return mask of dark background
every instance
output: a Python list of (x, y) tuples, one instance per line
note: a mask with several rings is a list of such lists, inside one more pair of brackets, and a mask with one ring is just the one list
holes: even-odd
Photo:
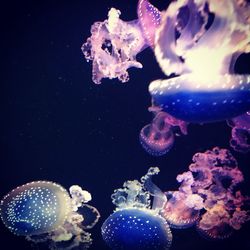
[[(96, 21), (105, 20), (110, 7), (116, 7), (122, 11), (122, 20), (135, 20), (137, 0), (97, 0), (88, 1), (82, 0), (45, 1), (9, 1), (1, 4), (1, 63), (0, 148), (0, 198), (16, 186), (35, 180), (49, 180), (59, 183), (67, 189), (74, 184), (80, 185), (91, 193), (93, 197), (91, 204), (98, 208), (102, 216), (100, 221), (92, 231), (94, 243), (91, 249), (98, 250), (108, 249), (102, 240), (100, 230), (102, 223), (112, 212), (114, 208), (110, 197), (114, 189), (121, 187), (124, 181), (131, 179), (137, 179), (144, 175), (150, 166), (158, 166), (162, 172), (153, 180), (163, 191), (175, 189), (179, 186), (175, 179), (177, 174), (186, 171), (194, 153), (204, 151), (216, 146), (229, 148), (230, 129), (225, 122), (205, 125), (189, 125), (189, 135), (177, 138), (174, 147), (167, 155), (157, 158), (148, 155), (142, 148), (138, 139), (139, 130), (146, 124), (150, 122), (152, 117), (147, 108), (150, 104), (150, 97), (147, 89), (150, 81), (164, 77), (158, 66), (150, 49), (146, 50), (138, 56), (138, 60), (143, 63), (144, 68), (140, 70), (130, 69), (130, 82), (123, 84), (117, 81), (104, 80), (102, 84), (97, 86), (91, 82), (91, 65), (84, 60), (80, 47), (90, 34), (90, 27)], [(174, 236), (172, 250), (219, 249), (250, 249), (250, 222), (229, 239), (221, 242), (212, 242), (201, 238), (193, 228), (179, 231), (173, 230)], [(32, 245), (23, 238), (13, 235), (0, 223), (0, 249), (32, 249)], [(249, 156), (233, 152), (246, 178), (241, 188), (250, 195), (250, 175)], [(242, 56), (237, 63), (237, 72), (246, 73), (249, 66), (249, 56)], [(162, 9), (168, 1), (151, 1)]]

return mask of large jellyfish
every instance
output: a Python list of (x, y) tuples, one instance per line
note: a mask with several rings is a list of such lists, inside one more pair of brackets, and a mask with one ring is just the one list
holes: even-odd
[(250, 211), (249, 205), (250, 197), (243, 196), (237, 188), (238, 184), (243, 181), (243, 176), (237, 165), (237, 162), (228, 150), (217, 148), (201, 153), (194, 154), (193, 162), (189, 167), (189, 171), (177, 176), (177, 181), (181, 183), (178, 191), (167, 192), (168, 201), (166, 202), (161, 214), (165, 217), (171, 227), (178, 228), (185, 228), (195, 225), (199, 233), (206, 238), (211, 239), (223, 239), (228, 237), (232, 234), (234, 230), (239, 230), (245, 222), (250, 220)]
[[(13, 233), (17, 235), (24, 236), (29, 240), (36, 243), (44, 243), (48, 244), (50, 249), (71, 249), (80, 246), (86, 249), (90, 246), (92, 241), (91, 234), (85, 231), (85, 229), (90, 229), (96, 224), (100, 216), (97, 209), (87, 204), (91, 199), (91, 195), (88, 191), (82, 190), (80, 186), (74, 185), (69, 188), (70, 195), (61, 185), (47, 181), (34, 181), (15, 188), (2, 199), (0, 205), (0, 212), (1, 218), (5, 226)], [(91, 216), (90, 220), (87, 216)]]
[(240, 54), (250, 52), (250, 9), (249, 5), (246, 1), (230, 0), (179, 0), (171, 3), (166, 11), (162, 16), (161, 26), (156, 30), (155, 43), (155, 56), (161, 68), (165, 74), (169, 76), (174, 74), (179, 76), (168, 79), (153, 81), (148, 88), (155, 104), (159, 106), (164, 111), (179, 119), (190, 122), (203, 123), (229, 119), (244, 113), (250, 110), (250, 75), (240, 75), (234, 73), (234, 65)]
[[(102, 226), (102, 235), (104, 240), (111, 249), (118, 250), (120, 249), (125, 250), (151, 250), (155, 249), (160, 250), (165, 250), (170, 247), (172, 240), (172, 235), (167, 222), (160, 214), (160, 211), (163, 207), (166, 201), (166, 197), (151, 181), (151, 177), (159, 172), (159, 168), (150, 168), (147, 174), (142, 177), (140, 182), (136, 180), (132, 181), (128, 181), (124, 183), (123, 188), (115, 190), (114, 194), (111, 196), (113, 202), (116, 206), (116, 210), (106, 220)], [(150, 194), (155, 198), (151, 207)]]
[[(140, 140), (143, 147), (148, 153), (159, 156), (169, 152), (174, 142), (174, 136), (177, 127), (182, 130), (180, 134), (186, 134), (181, 128), (189, 122), (199, 123), (214, 122), (224, 120), (228, 120), (229, 125), (233, 127), (231, 145), (236, 150), (242, 152), (249, 151), (248, 139), (249, 131), (245, 126), (249, 116), (243, 115), (250, 110), (250, 74), (235, 74), (235, 63), (241, 54), (250, 52), (250, 5), (246, 0), (180, 0), (170, 2), (167, 10), (161, 12), (147, 0), (139, 0), (137, 10), (138, 19), (130, 22), (124, 22), (119, 17), (121, 12), (113, 8), (109, 11), (107, 20), (93, 24), (91, 31), (91, 35), (83, 45), (82, 50), (87, 61), (92, 61), (93, 71), (93, 79), (94, 83), (100, 83), (102, 78), (117, 78), (124, 83), (129, 80), (128, 71), (130, 67), (142, 68), (142, 64), (136, 61), (136, 55), (148, 47), (152, 49), (161, 68), (168, 78), (154, 81), (149, 85), (149, 91), (152, 97), (155, 117), (150, 125), (145, 126), (140, 132)], [(177, 122), (177, 126), (167, 122), (169, 117)], [(162, 128), (156, 126), (165, 124)]]

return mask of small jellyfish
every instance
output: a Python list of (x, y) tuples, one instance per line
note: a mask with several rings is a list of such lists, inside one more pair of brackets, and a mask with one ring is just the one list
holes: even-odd
[(189, 172), (187, 172), (177, 176), (177, 181), (182, 183), (178, 191), (171, 192), (171, 191), (167, 192), (167, 196), (168, 200), (165, 205), (162, 212), (162, 216), (167, 220), (171, 228), (181, 229), (188, 228), (194, 225), (200, 218), (200, 211), (203, 207), (203, 198), (197, 194), (193, 194), (191, 187), (194, 181), (193, 175)]
[(153, 112), (155, 116), (152, 122), (141, 129), (140, 136), (140, 140), (141, 144), (146, 151), (150, 154), (156, 156), (160, 156), (166, 154), (172, 147), (174, 143), (175, 135), (178, 135), (178, 131), (179, 132), (186, 135), (187, 133), (187, 123), (177, 119), (164, 112), (155, 109), (151, 107), (149, 110)]
[(250, 221), (250, 213), (244, 209), (249, 201), (249, 197), (243, 196), (239, 190), (234, 194), (230, 193), (233, 191), (226, 192), (224, 192), (225, 196), (219, 198), (214, 195), (212, 199), (208, 196), (204, 207), (205, 211), (196, 226), (198, 232), (205, 238), (215, 240), (220, 240), (225, 239), (229, 237), (233, 234), (234, 230), (239, 230), (245, 222)]
[[(173, 194), (168, 194), (168, 199), (169, 199), (164, 208), (164, 211), (162, 212), (162, 216), (166, 219), (169, 224), (170, 228), (183, 229), (188, 228), (194, 225), (198, 221), (200, 217), (200, 213), (199, 209), (195, 209), (191, 204), (190, 208), (188, 205), (192, 197), (183, 195), (182, 193), (178, 193), (174, 192)], [(196, 197), (200, 200), (202, 200), (202, 198), (198, 196)]]
[[(113, 214), (110, 215), (102, 225), (102, 235), (104, 240), (111, 249), (118, 250), (151, 250), (155, 249), (160, 250), (165, 250), (170, 247), (172, 240), (172, 235), (168, 224), (164, 218), (160, 215), (160, 211), (163, 207), (166, 201), (166, 197), (164, 193), (151, 182), (151, 177), (159, 172), (159, 168), (150, 168), (147, 174), (142, 177), (140, 182), (136, 180), (132, 181), (128, 181), (124, 183), (123, 188), (115, 190), (114, 194), (111, 196), (113, 202), (117, 207)], [(151, 207), (150, 194), (155, 198)]]
[(156, 31), (155, 48), (155, 56), (163, 72), (168, 76), (176, 76), (169, 79), (153, 81), (148, 88), (155, 104), (171, 115), (179, 119), (189, 122), (203, 123), (229, 119), (244, 113), (250, 110), (250, 75), (245, 74), (241, 75), (234, 73), (234, 66), (237, 59), (241, 54), (250, 52), (250, 9), (248, 1), (225, 0), (219, 1), (215, 0), (201, 1), (188, 0), (172, 1), (167, 10), (162, 16), (162, 20), (159, 27)]
[(92, 25), (91, 30), (91, 34), (92, 34), (82, 46), (82, 51), (87, 61), (92, 61), (92, 79), (94, 83), (99, 84), (101, 83), (102, 78), (108, 78), (110, 79), (117, 78), (122, 82), (126, 82), (130, 79), (127, 70), (131, 67), (142, 68), (142, 64), (135, 60), (136, 55), (146, 47), (146, 41), (143, 35), (139, 24), (137, 20), (129, 22), (125, 22), (119, 19), (121, 12), (115, 8), (111, 8), (108, 14), (108, 19), (102, 22), (97, 22)]
[[(0, 205), (0, 212), (1, 218), (5, 226), (13, 233), (20, 236), (25, 236), (27, 240), (29, 240), (35, 243), (47, 243), (50, 249), (71, 249), (81, 245), (86, 250), (92, 243), (91, 234), (85, 231), (85, 230), (93, 227), (97, 222), (100, 216), (97, 209), (87, 204), (91, 199), (91, 194), (80, 187), (76, 185), (70, 187), (70, 195), (61, 185), (47, 181), (34, 181), (15, 188), (2, 199)], [(88, 221), (88, 224), (84, 223), (85, 218), (85, 214), (91, 215), (93, 220)], [(80, 213), (82, 209), (84, 212)]]
[(230, 144), (233, 149), (239, 152), (241, 152), (246, 153), (250, 151), (250, 141), (249, 143), (250, 137), (250, 112), (248, 112), (240, 116), (234, 118), (228, 121), (228, 124), (231, 128), (232, 126), (232, 137), (230, 141)]
[(197, 230), (200, 234), (202, 236), (207, 239), (217, 240), (221, 239), (219, 240), (225, 239), (231, 236), (233, 232), (233, 228), (231, 227), (227, 221), (229, 220), (230, 216), (229, 214), (224, 207), (218, 204), (216, 204), (207, 212), (203, 215), (201, 219), (197, 224)]

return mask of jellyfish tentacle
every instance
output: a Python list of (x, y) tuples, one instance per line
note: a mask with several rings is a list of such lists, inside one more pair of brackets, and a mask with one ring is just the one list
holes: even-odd
[[(83, 225), (83, 228), (86, 229), (92, 229), (98, 222), (101, 216), (99, 212), (95, 207), (88, 204), (83, 204), (82, 207), (87, 208), (89, 211), (89, 213), (92, 213), (92, 217), (94, 217), (94, 218), (91, 222), (86, 225)], [(84, 217), (86, 217), (85, 215)]]
[(177, 176), (177, 180), (181, 185), (178, 191), (167, 192), (168, 200), (163, 209), (162, 212), (163, 217), (167, 220), (172, 228), (181, 229), (188, 228), (192, 226), (199, 220), (200, 216), (200, 211), (203, 207), (203, 198), (199, 195), (193, 194), (192, 187), (194, 180), (192, 173), (189, 171)]
[[(173, 73), (179, 74), (183, 72), (183, 64), (180, 57), (176, 54), (174, 43), (175, 45), (175, 30), (176, 16), (174, 15), (170, 16), (166, 14), (162, 16), (162, 24), (156, 32), (155, 37), (155, 47), (154, 51), (159, 64), (163, 72), (167, 75), (169, 75)], [(172, 10), (173, 5), (170, 5), (167, 12), (172, 14), (175, 10)]]
[(167, 200), (166, 196), (159, 187), (156, 186), (152, 181), (152, 176), (153, 176), (159, 173), (159, 168), (155, 167), (151, 167), (146, 175), (141, 178), (141, 182), (143, 183), (145, 189), (153, 196), (153, 200), (152, 209), (157, 211), (161, 211), (165, 204)]
[(185, 52), (193, 48), (199, 39), (205, 32), (205, 27), (207, 23), (208, 19), (207, 13), (204, 11), (204, 7), (205, 3), (195, 4), (193, 0), (189, 0), (186, 5), (187, 9), (188, 10), (186, 10), (188, 17), (186, 22), (181, 20), (183, 19), (181, 10), (181, 8), (177, 14), (177, 26), (176, 28), (180, 34), (180, 35), (176, 42), (176, 53), (180, 55), (185, 55)]

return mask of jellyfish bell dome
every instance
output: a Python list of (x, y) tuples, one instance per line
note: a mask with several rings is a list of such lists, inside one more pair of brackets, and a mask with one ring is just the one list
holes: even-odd
[(88, 204), (92, 197), (88, 191), (84, 190), (78, 185), (74, 185), (70, 187), (69, 192), (63, 187), (56, 183), (48, 181), (34, 181), (18, 187), (9, 192), (1, 201), (0, 206), (0, 215), (4, 224), (10, 231), (16, 235), (23, 236), (31, 242), (40, 244), (45, 243), (49, 249), (72, 249), (81, 245), (81, 248), (88, 249), (92, 242), (91, 234), (85, 231), (85, 229), (90, 229), (98, 222), (100, 215), (97, 209)]
[(164, 14), (162, 14), (162, 21), (159, 27), (156, 31), (155, 40), (155, 56), (163, 72), (173, 78), (153, 81), (149, 87), (149, 91), (155, 104), (159, 106), (164, 111), (179, 119), (189, 122), (195, 122), (200, 123), (207, 122), (211, 122), (233, 118), (248, 111), (250, 107), (250, 75), (245, 74), (241, 75), (235, 74), (234, 70), (234, 66), (237, 59), (242, 53), (250, 53), (249, 43), (250, 39), (250, 9), (249, 4), (245, 1), (225, 0), (219, 1), (213, 0), (205, 1), (181, 0), (172, 2)]
[(196, 229), (197, 227), (197, 232), (204, 238), (210, 240), (221, 240), (229, 238), (233, 233), (233, 229), (229, 224), (221, 222), (220, 224), (208, 229), (203, 229), (201, 225), (201, 224), (200, 220), (197, 224)]
[[(198, 206), (197, 208), (197, 204), (202, 203), (196, 197), (195, 201), (194, 198), (189, 195), (184, 195), (181, 193), (177, 191), (178, 192), (168, 192), (172, 194), (167, 196), (169, 196), (168, 201), (165, 205), (162, 211), (162, 216), (166, 219), (169, 224), (171, 228), (179, 229), (183, 229), (191, 227), (196, 224), (200, 217), (200, 210)], [(191, 201), (193, 204), (196, 203), (196, 207), (193, 206), (195, 205), (188, 206), (187, 204)]]
[(17, 235), (27, 236), (30, 235), (36, 235), (49, 232), (56, 229), (56, 228), (64, 223), (70, 211), (70, 198), (68, 192), (60, 185), (52, 182), (42, 181), (36, 181), (17, 187), (7, 194), (2, 200), (0, 204), (0, 210), (1, 218), (6, 227), (13, 233)]
[(106, 241), (111, 249), (137, 250), (142, 249), (149, 249), (165, 250), (169, 248), (171, 244), (171, 233), (168, 224), (163, 217), (153, 213), (148, 209), (142, 209), (130, 208), (126, 209), (118, 210), (111, 215), (107, 219), (102, 226), (102, 233), (105, 243)]
[[(147, 174), (143, 177), (140, 182), (136, 180), (132, 181), (128, 181), (124, 183), (123, 188), (115, 190), (114, 194), (111, 196), (113, 202), (117, 207), (113, 214), (110, 215), (105, 221), (102, 226), (102, 236), (107, 245), (112, 249), (117, 250), (121, 249), (126, 250), (144, 250), (148, 249), (167, 250), (171, 246), (172, 236), (169, 226), (165, 219), (160, 215), (160, 211), (164, 204), (166, 197), (151, 181), (151, 176), (158, 173), (158, 168), (150, 168)], [(154, 201), (151, 208), (150, 194), (154, 195)]]
[(155, 109), (153, 106), (149, 108), (150, 113), (151, 111), (155, 117), (150, 124), (148, 124), (141, 129), (140, 136), (140, 142), (145, 151), (150, 154), (154, 156), (160, 156), (166, 154), (172, 147), (174, 143), (175, 139), (175, 135), (183, 134), (186, 135), (187, 133), (187, 123), (184, 122), (173, 117), (166, 113), (161, 111), (160, 109)]

